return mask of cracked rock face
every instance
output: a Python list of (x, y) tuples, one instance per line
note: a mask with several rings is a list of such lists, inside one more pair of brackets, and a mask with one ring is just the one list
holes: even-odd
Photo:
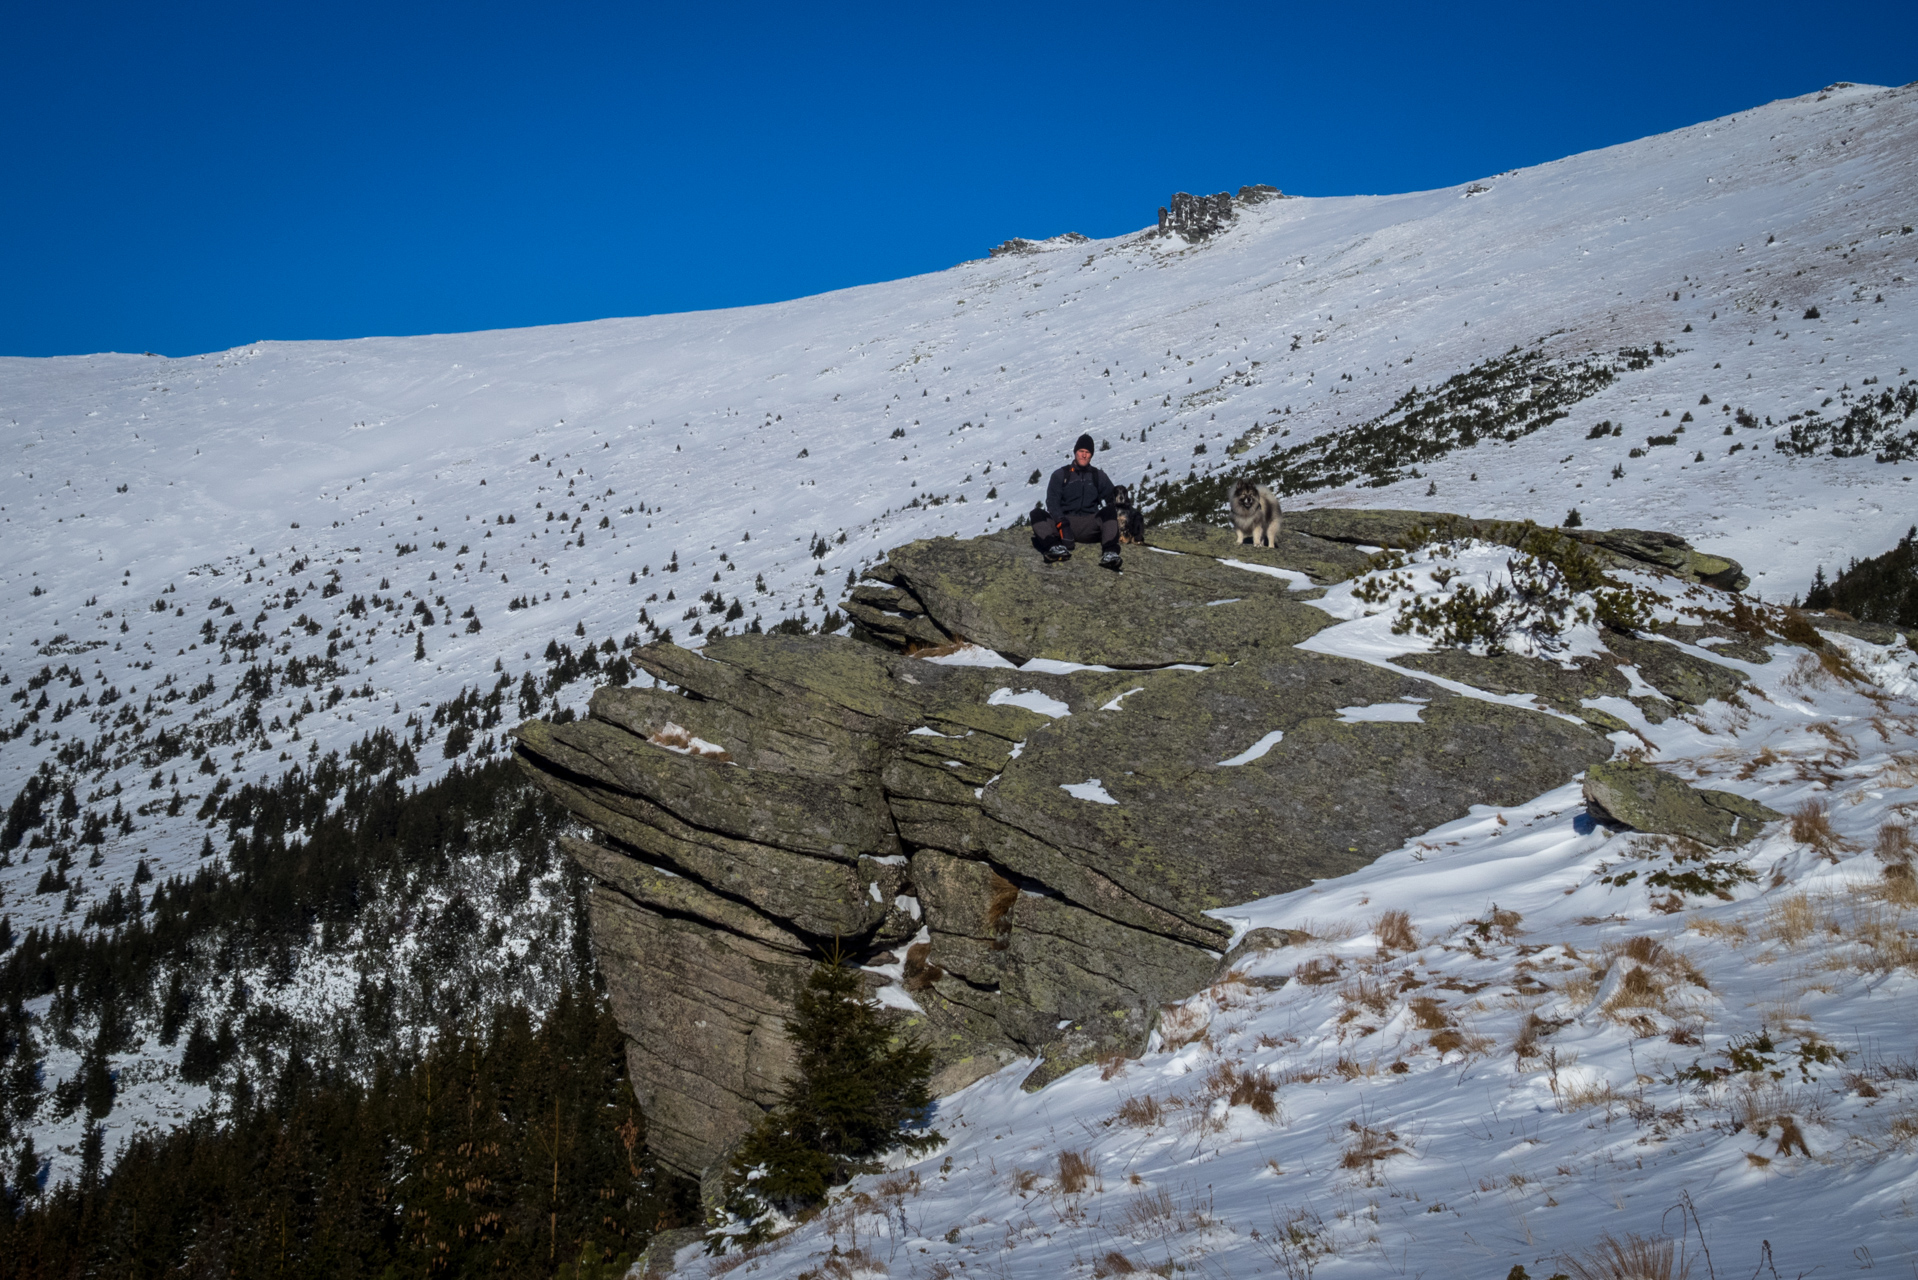
[[(845, 605), (859, 638), (756, 635), (716, 639), (701, 653), (655, 644), (632, 654), (655, 687), (602, 687), (578, 723), (528, 722), (517, 731), (521, 765), (595, 831), (564, 848), (596, 881), (591, 922), (656, 1156), (691, 1177), (713, 1165), (772, 1100), (792, 1061), (782, 1026), (793, 989), (813, 961), (836, 948), (870, 968), (875, 994), (937, 1053), (936, 1093), (950, 1092), (1019, 1059), (1037, 1059), (1028, 1088), (1096, 1058), (1141, 1051), (1160, 1008), (1210, 981), (1233, 931), (1209, 912), (1351, 871), (1478, 804), (1511, 805), (1563, 784), (1611, 755), (1604, 716), (1583, 715), (1580, 700), (1637, 688), (1612, 666), (1435, 653), (1397, 670), (1293, 647), (1334, 622), (1310, 601), (1367, 565), (1357, 545), (1420, 513), (1346, 513), (1290, 527), (1278, 548), (1241, 547), (1228, 532), (1195, 525), (1156, 530), (1116, 576), (1086, 558), (1045, 566), (1023, 531), (898, 548)], [(1736, 688), (1736, 674), (1649, 639), (1627, 661), (1668, 699), (1689, 704)], [(1539, 711), (1460, 694), (1421, 677), (1421, 670), (1496, 693), (1534, 693)]]

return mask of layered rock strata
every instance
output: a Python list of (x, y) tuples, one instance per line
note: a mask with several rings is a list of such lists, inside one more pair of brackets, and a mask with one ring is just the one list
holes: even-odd
[[(707, 1170), (770, 1102), (792, 1061), (782, 1028), (794, 984), (816, 958), (836, 951), (870, 967), (877, 996), (938, 1053), (937, 1091), (948, 1092), (1018, 1059), (1034, 1059), (1029, 1088), (1093, 1058), (1141, 1050), (1160, 1007), (1205, 985), (1233, 936), (1219, 909), (1348, 872), (1478, 804), (1511, 805), (1565, 783), (1612, 754), (1606, 723), (1581, 703), (1635, 688), (1611, 660), (1564, 667), (1536, 660), (1433, 653), (1396, 669), (1303, 650), (1296, 643), (1334, 623), (1310, 601), (1368, 564), (1357, 535), (1401, 513), (1350, 513), (1351, 528), (1293, 518), (1279, 548), (1252, 548), (1203, 525), (1161, 529), (1115, 576), (1085, 558), (1046, 566), (1023, 531), (900, 547), (845, 604), (859, 637), (746, 636), (717, 639), (700, 652), (653, 644), (632, 655), (654, 686), (599, 689), (583, 721), (526, 723), (518, 732), (521, 763), (595, 832), (565, 849), (596, 881), (591, 922), (657, 1157), (688, 1176)], [(1723, 695), (1739, 677), (1660, 641), (1623, 638), (1643, 679), (1676, 703)], [(1420, 672), (1454, 683), (1535, 694), (1535, 710), (1461, 692)]]

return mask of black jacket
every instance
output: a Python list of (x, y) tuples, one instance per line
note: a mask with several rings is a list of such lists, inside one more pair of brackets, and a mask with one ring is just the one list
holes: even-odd
[(1056, 520), (1067, 514), (1097, 514), (1112, 507), (1116, 496), (1115, 487), (1102, 470), (1092, 466), (1081, 468), (1072, 463), (1053, 472), (1047, 488), (1046, 509), (1049, 517)]

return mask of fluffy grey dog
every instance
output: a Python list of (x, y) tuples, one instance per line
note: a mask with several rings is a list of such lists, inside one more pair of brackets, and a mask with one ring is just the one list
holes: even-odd
[(1281, 531), (1281, 510), (1279, 498), (1267, 487), (1242, 479), (1234, 485), (1231, 497), (1231, 517), (1240, 544), (1274, 546)]

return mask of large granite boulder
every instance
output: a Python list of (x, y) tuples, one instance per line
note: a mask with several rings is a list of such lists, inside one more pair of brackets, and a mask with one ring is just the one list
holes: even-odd
[[(1659, 640), (1626, 641), (1631, 655), (1571, 664), (1441, 651), (1386, 666), (1296, 648), (1335, 621), (1310, 602), (1371, 563), (1361, 545), (1433, 513), (1347, 513), (1293, 524), (1277, 548), (1254, 548), (1203, 524), (1155, 530), (1114, 575), (1087, 557), (1044, 565), (1024, 530), (901, 546), (845, 602), (857, 637), (747, 636), (714, 639), (702, 652), (651, 644), (632, 656), (653, 684), (599, 689), (583, 721), (520, 726), (519, 761), (594, 832), (563, 847), (596, 881), (591, 921), (657, 1157), (692, 1177), (711, 1167), (772, 1099), (791, 1060), (782, 1025), (795, 983), (819, 956), (838, 951), (867, 966), (874, 993), (937, 1053), (936, 1090), (946, 1093), (1018, 1059), (1034, 1059), (1029, 1088), (1092, 1058), (1141, 1049), (1160, 1008), (1209, 982), (1233, 936), (1218, 910), (1348, 872), (1476, 805), (1518, 804), (1606, 761), (1617, 722), (1582, 703), (1631, 690), (1622, 662), (1687, 704), (1736, 689), (1736, 675)], [(1533, 693), (1533, 709), (1469, 693)]]

